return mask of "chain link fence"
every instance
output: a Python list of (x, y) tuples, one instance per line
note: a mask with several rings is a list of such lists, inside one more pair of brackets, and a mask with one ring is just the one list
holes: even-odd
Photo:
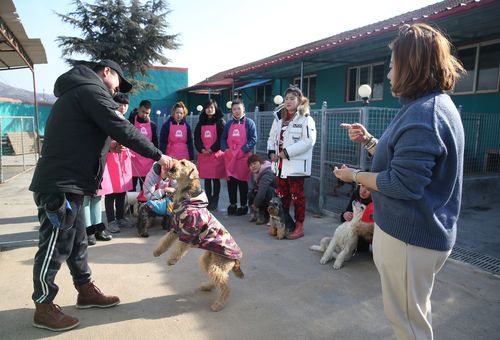
[[(332, 174), (333, 167), (345, 164), (351, 167), (368, 170), (371, 165), (371, 159), (363, 147), (350, 141), (345, 130), (340, 127), (340, 123), (350, 123), (361, 122), (376, 138), (380, 137), (399, 110), (397, 109), (366, 106), (353, 108), (328, 108), (325, 101), (320, 109), (310, 111), (315, 121), (317, 130), (317, 140), (313, 150), (312, 169), (310, 187), (314, 187), (313, 191), (316, 195), (317, 207), (319, 211), (324, 210), (338, 213), (344, 210), (354, 188), (352, 184), (347, 184), (340, 181)], [(465, 133), (464, 175), (469, 176), (500, 175), (500, 139), (498, 135), (500, 128), (500, 113), (493, 114), (461, 112)], [(247, 116), (255, 122), (258, 136), (255, 152), (267, 159), (267, 140), (274, 118), (273, 112), (267, 111), (259, 111), (257, 106), (254, 111), (247, 112)], [(198, 122), (199, 115), (190, 115), (186, 118), (193, 132)], [(226, 121), (230, 118), (230, 112), (224, 115)]]
[[(379, 138), (400, 109), (372, 107), (368, 106), (354, 108), (342, 108), (328, 109), (326, 101), (320, 110), (312, 110), (311, 115), (315, 120), (317, 131), (317, 139), (313, 152), (312, 170), (311, 179), (317, 181), (318, 193), (318, 207), (320, 211), (325, 209), (332, 212), (339, 213), (344, 210), (354, 188), (351, 184), (347, 184), (340, 181), (332, 174), (332, 167), (344, 164), (356, 168), (368, 170), (371, 165), (371, 159), (363, 147), (350, 141), (345, 130), (340, 127), (340, 123), (350, 123), (361, 122), (375, 137)], [(500, 139), (497, 134), (500, 129), (500, 114), (461, 113), (465, 132), (465, 153), (464, 176), (487, 175), (500, 175)], [(267, 139), (274, 117), (272, 112), (261, 112), (257, 110), (247, 114), (257, 124), (258, 140), (256, 147), (256, 152), (262, 155), (267, 155)]]
[(17, 175), (29, 170), (36, 165), (38, 158), (36, 135), (36, 127), (33, 117), (17, 116), (0, 116), (0, 183), (7, 181)]

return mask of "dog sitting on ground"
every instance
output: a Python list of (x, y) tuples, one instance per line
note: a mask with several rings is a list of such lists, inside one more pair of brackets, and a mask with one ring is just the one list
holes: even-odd
[(223, 308), (228, 297), (230, 290), (228, 283), (230, 270), (239, 278), (245, 277), (240, 267), (240, 260), (242, 256), (242, 252), (230, 234), (224, 227), (207, 209), (208, 201), (206, 194), (201, 190), (198, 171), (193, 163), (186, 160), (173, 160), (173, 164), (168, 173), (169, 178), (177, 180), (177, 186), (174, 196), (173, 221), (170, 229), (160, 241), (153, 254), (156, 258), (166, 251), (174, 244), (174, 248), (167, 261), (167, 265), (174, 265), (187, 253), (188, 249), (194, 247), (201, 248), (206, 250), (199, 260), (200, 268), (208, 274), (208, 282), (201, 285), (199, 290), (206, 291), (211, 291), (214, 287), (218, 288), (219, 295), (211, 306), (212, 311), (218, 311)]
[(333, 265), (333, 269), (340, 269), (342, 266), (344, 261), (348, 261), (352, 256), (356, 248), (358, 240), (358, 235), (356, 232), (356, 228), (360, 221), (366, 206), (358, 202), (353, 202), (353, 217), (351, 221), (346, 221), (338, 226), (335, 231), (333, 237), (326, 237), (320, 240), (320, 245), (313, 245), (308, 249), (315, 251), (324, 252), (319, 264), (325, 264), (333, 258), (336, 259)]
[(275, 195), (270, 201), (268, 207), (268, 212), (270, 216), (270, 225), (268, 229), (268, 234), (271, 236), (276, 236), (276, 238), (280, 240), (285, 238), (287, 234), (295, 229), (295, 224), (292, 218), (289, 213), (284, 211), (281, 198)]
[[(149, 237), (148, 229), (154, 224), (157, 214), (148, 207), (146, 203), (139, 203), (139, 209), (136, 226), (139, 236), (144, 237)], [(162, 216), (161, 226), (163, 230), (168, 230), (170, 226), (171, 222), (171, 216)]]

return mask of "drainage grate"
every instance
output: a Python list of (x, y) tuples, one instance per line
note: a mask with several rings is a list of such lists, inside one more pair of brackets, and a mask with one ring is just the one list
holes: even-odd
[(455, 246), (452, 251), (450, 258), (467, 263), (473, 265), (482, 269), (489, 272), (496, 274), (500, 274), (500, 260), (490, 256), (461, 248)]

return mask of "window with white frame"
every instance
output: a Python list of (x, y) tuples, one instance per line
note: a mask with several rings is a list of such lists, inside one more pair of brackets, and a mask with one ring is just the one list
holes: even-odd
[(271, 110), (273, 106), (272, 105), (272, 85), (270, 84), (266, 84), (268, 85), (257, 86), (256, 89), (255, 99), (255, 103), (259, 108), (260, 112), (261, 111)]
[[(309, 75), (303, 77), (303, 88), (301, 89), (303, 94), (309, 99), (310, 104), (314, 104), (316, 101), (316, 75)], [(294, 78), (293, 83), (295, 86), (300, 87), (300, 77), (296, 77), (298, 78)]]
[(372, 88), (371, 100), (383, 100), (384, 74), (384, 63), (375, 63), (377, 64), (361, 65), (363, 66), (352, 67), (348, 69), (347, 86), (346, 90), (347, 96), (347, 102), (362, 101), (357, 92), (360, 85), (367, 84)]
[(499, 90), (500, 82), (500, 40), (493, 42), (488, 42), (460, 48), (457, 52), (458, 58), (462, 63), (467, 72), (466, 74), (461, 76), (454, 89), (454, 94), (467, 94), (479, 92), (495, 92)]

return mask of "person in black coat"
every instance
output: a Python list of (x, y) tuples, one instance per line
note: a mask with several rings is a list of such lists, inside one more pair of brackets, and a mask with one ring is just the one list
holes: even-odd
[(108, 136), (127, 147), (170, 168), (172, 164), (171, 158), (162, 154), (159, 150), (128, 122), (124, 120), (115, 112), (119, 105), (113, 100), (113, 95), (119, 90), (124, 93), (129, 92), (132, 86), (126, 79), (120, 66), (112, 60), (102, 60), (93, 70), (83, 65), (78, 65), (62, 75), (55, 82), (54, 93), (58, 98), (52, 108), (46, 124), (43, 147), (29, 189), (34, 192), (34, 199), (37, 206), (40, 225), (38, 250), (34, 259), (33, 277), (34, 291), (32, 295), (36, 308), (33, 323), (35, 327), (58, 331), (66, 330), (76, 327), (79, 323), (78, 319), (65, 314), (61, 310), (53, 301), (58, 291), (54, 279), (62, 264), (66, 261), (78, 293), (77, 308), (110, 307), (117, 305), (121, 300), (115, 296), (106, 296), (93, 284), (87, 258), (87, 238), (82, 206), (84, 195), (94, 195), (99, 187), (103, 172), (109, 147)]

